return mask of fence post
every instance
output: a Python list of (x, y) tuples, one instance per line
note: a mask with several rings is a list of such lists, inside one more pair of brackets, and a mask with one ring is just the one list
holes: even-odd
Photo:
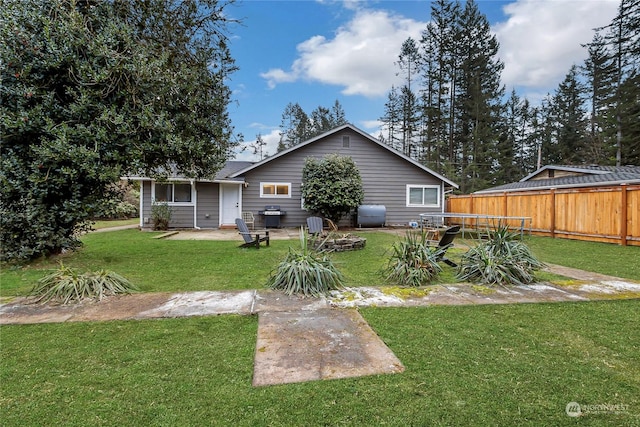
[(550, 222), (550, 233), (552, 238), (555, 238), (555, 212), (556, 208), (555, 203), (555, 188), (551, 188), (550, 191), (550, 199), (551, 197), (550, 204), (550, 217), (551, 215)]
[(621, 186), (621, 219), (620, 217), (621, 225), (620, 233), (621, 235), (621, 245), (626, 247), (627, 243), (627, 184), (623, 183)]
[(503, 198), (503, 216), (508, 216), (508, 203), (507, 194), (508, 194), (505, 190), (503, 193), (504, 200)]

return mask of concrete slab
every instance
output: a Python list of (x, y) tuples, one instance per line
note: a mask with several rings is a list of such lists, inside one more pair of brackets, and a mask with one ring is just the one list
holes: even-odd
[(398, 373), (404, 371), (404, 366), (375, 333), (356, 310), (325, 309), (310, 311), (285, 311), (260, 313), (254, 367), (253, 386), (260, 386), (352, 377), (369, 375)]
[(167, 318), (176, 317), (202, 316), (228, 314), (242, 314), (246, 315), (251, 314), (256, 291), (251, 290), (249, 291), (228, 291), (224, 292), (214, 291), (201, 291), (175, 294), (167, 301), (161, 305), (139, 313), (134, 318), (156, 318), (163, 317)]
[(281, 291), (269, 290), (261, 290), (256, 293), (253, 311), (255, 313), (269, 312), (292, 311), (298, 310), (307, 311), (328, 308), (328, 301), (323, 297), (317, 298), (294, 295), (288, 296)]
[(76, 306), (49, 306), (30, 304), (25, 304), (25, 300), (21, 298), (9, 303), (0, 305), (0, 324), (18, 324), (41, 323), (51, 323), (64, 322), (74, 316), (74, 312), (78, 310)]
[(625, 299), (640, 298), (640, 283), (619, 280), (608, 280), (595, 283), (585, 283), (569, 284), (561, 286), (560, 288), (583, 298), (586, 300), (596, 300)]

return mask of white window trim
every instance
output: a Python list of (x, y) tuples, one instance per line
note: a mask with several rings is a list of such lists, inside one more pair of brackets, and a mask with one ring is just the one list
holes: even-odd
[[(406, 184), (406, 207), (420, 207), (437, 208), (441, 206), (441, 187), (438, 185), (432, 185), (410, 184)], [(430, 189), (435, 189), (437, 192), (437, 204), (410, 204), (410, 188)]]
[[(292, 188), (292, 183), (280, 182), (260, 182), (260, 198), (291, 198)], [(288, 194), (286, 195), (268, 194), (264, 194), (263, 191), (265, 185), (282, 186), (288, 186)]]
[(156, 203), (155, 192), (156, 184), (167, 185), (183, 184), (187, 184), (191, 186), (191, 202), (165, 202), (170, 206), (195, 206), (195, 196), (196, 198), (195, 190), (195, 186), (193, 181), (189, 182), (190, 181), (178, 181), (162, 182), (158, 182), (154, 181), (151, 187), (151, 197), (152, 203)]

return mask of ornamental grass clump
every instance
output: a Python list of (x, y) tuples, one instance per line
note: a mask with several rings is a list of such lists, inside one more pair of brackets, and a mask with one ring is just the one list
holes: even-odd
[(283, 290), (287, 295), (297, 294), (318, 297), (327, 293), (331, 290), (341, 289), (344, 279), (341, 272), (336, 268), (326, 252), (318, 252), (309, 247), (305, 231), (301, 228), (300, 233), (301, 251), (290, 248), (286, 257), (278, 266), (275, 272), (271, 274), (267, 282), (269, 288)]
[(39, 280), (30, 293), (36, 303), (45, 303), (51, 301), (61, 302), (65, 304), (72, 302), (78, 302), (87, 298), (99, 300), (106, 296), (121, 294), (126, 294), (138, 291), (137, 287), (132, 284), (125, 278), (113, 272), (102, 270), (95, 272), (80, 273), (61, 264), (59, 269)]
[(408, 232), (403, 240), (393, 244), (388, 262), (382, 273), (386, 280), (392, 283), (403, 286), (420, 286), (429, 284), (438, 276), (442, 269), (438, 262), (443, 252), (443, 248), (429, 246), (424, 234), (420, 232), (420, 237), (415, 233)]
[(528, 247), (519, 237), (518, 233), (510, 232), (507, 226), (499, 225), (495, 231), (489, 233), (489, 240), (481, 243), (463, 255), (461, 265), (456, 277), (460, 280), (490, 285), (496, 284), (505, 285), (509, 284), (524, 285), (535, 282), (535, 272), (545, 266), (543, 263), (537, 260)]

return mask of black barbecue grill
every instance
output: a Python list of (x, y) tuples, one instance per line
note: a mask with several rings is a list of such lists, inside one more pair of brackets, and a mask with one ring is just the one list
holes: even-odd
[(280, 210), (280, 205), (266, 205), (263, 211), (259, 211), (258, 214), (264, 217), (265, 228), (280, 228), (280, 217), (286, 215), (286, 211)]

